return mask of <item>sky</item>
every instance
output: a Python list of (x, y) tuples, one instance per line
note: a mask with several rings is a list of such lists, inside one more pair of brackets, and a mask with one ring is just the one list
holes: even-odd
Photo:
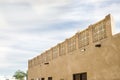
[(4, 75), (6, 76), (11, 75), (11, 76), (18, 70), (27, 71), (27, 64), (28, 60), (40, 54), (46, 50), (47, 50), (68, 38), (72, 36), (77, 32), (85, 29), (91, 24), (93, 24), (98, 21), (102, 19), (107, 15), (110, 14), (114, 17), (115, 25), (115, 30), (114, 34), (119, 33), (120, 31), (120, 0), (0, 0), (0, 75)]

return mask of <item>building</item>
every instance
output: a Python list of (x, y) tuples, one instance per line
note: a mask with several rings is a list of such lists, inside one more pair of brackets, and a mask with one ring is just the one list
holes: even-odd
[(96, 23), (91, 25), (86, 29), (80, 32), (78, 32), (73, 36), (70, 38), (65, 40), (64, 42), (60, 43), (57, 45), (39, 55), (28, 61), (28, 80), (120, 80), (120, 33), (113, 35), (112, 34), (113, 23), (111, 15), (109, 14), (103, 19)]

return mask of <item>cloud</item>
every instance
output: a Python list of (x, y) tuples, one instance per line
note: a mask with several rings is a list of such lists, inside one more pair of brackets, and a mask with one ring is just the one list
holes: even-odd
[(27, 61), (37, 55), (38, 55), (54, 46), (75, 34), (78, 31), (80, 31), (86, 28), (91, 24), (92, 24), (104, 18), (104, 16), (110, 13), (114, 16), (114, 19), (116, 23), (116, 33), (120, 31), (120, 20), (119, 15), (120, 17), (120, 12), (119, 5), (120, 5), (119, 1), (115, 0), (114, 1), (110, 0), (86, 0), (88, 1), (80, 0), (59, 0), (61, 1), (53, 0), (48, 1), (42, 0), (0, 0), (0, 34), (1, 32), (0, 39), (0, 67), (0, 74), (8, 74), (12, 75), (12, 73), (16, 71), (18, 68), (23, 70), (27, 70)]

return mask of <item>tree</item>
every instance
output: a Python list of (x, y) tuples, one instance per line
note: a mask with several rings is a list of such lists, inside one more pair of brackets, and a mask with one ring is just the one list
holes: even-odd
[(24, 76), (25, 77), (28, 75), (26, 73), (20, 70), (17, 70), (13, 76), (14, 77), (18, 80), (24, 80)]

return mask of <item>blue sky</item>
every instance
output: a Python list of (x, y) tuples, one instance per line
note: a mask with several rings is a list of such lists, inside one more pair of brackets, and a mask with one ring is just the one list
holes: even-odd
[(114, 18), (115, 22), (115, 33), (113, 34), (120, 32), (120, 1), (118, 0), (0, 0), (0, 75), (13, 75), (14, 72), (19, 69), (25, 71), (27, 70), (27, 63), (28, 59), (30, 59), (50, 48), (70, 37), (76, 33), (78, 31), (80, 31), (86, 28), (91, 24), (92, 24), (104, 18), (107, 14), (111, 14)]

